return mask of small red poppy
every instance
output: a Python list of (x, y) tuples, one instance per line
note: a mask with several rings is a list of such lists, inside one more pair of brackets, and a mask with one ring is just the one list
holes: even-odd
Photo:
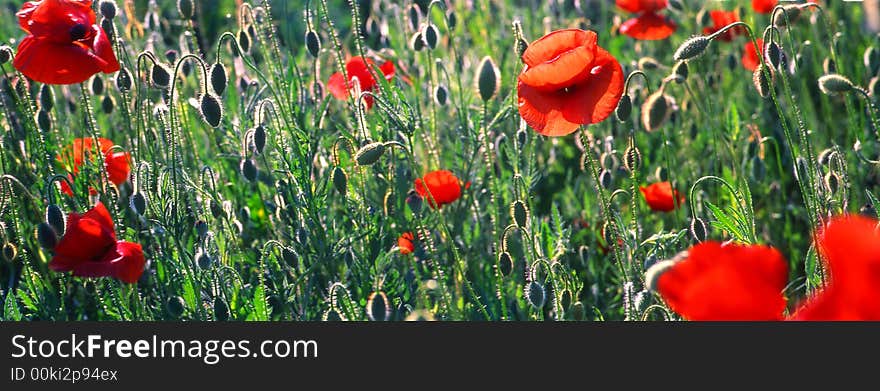
[(44, 0), (26, 2), (17, 14), (20, 27), (29, 34), (20, 42), (13, 66), (30, 79), (47, 84), (73, 84), (83, 82), (93, 75), (101, 72), (110, 73), (118, 71), (120, 67), (113, 50), (111, 42), (101, 27), (96, 24), (96, 19), (91, 0)]
[[(709, 35), (714, 33), (733, 23), (740, 21), (740, 19), (736, 12), (732, 11), (714, 10), (710, 12), (710, 16), (713, 22), (712, 26), (703, 28), (704, 34)], [(728, 30), (718, 36), (716, 39), (729, 42), (733, 40), (736, 36), (741, 35), (746, 33), (746, 30), (741, 26), (739, 26)]]
[(664, 16), (657, 13), (666, 8), (668, 4), (668, 0), (616, 0), (617, 6), (631, 13), (635, 13), (639, 15), (624, 22), (620, 27), (620, 32), (633, 38), (641, 40), (661, 40), (669, 37), (677, 28), (676, 24)]
[(822, 229), (817, 238), (817, 246), (824, 258), (830, 274), (830, 282), (826, 287), (799, 307), (793, 315), (792, 320), (880, 320), (880, 302), (876, 297), (877, 286), (880, 282), (880, 233), (877, 229), (879, 221), (866, 217), (853, 215), (834, 218)]
[[(328, 89), (334, 97), (341, 100), (345, 100), (349, 98), (349, 91), (355, 87), (354, 83), (357, 82), (358, 88), (362, 91), (375, 91), (378, 87), (378, 83), (373, 77), (370, 70), (376, 64), (370, 59), (365, 59), (364, 57), (356, 56), (348, 60), (346, 67), (347, 81), (341, 72), (334, 73), (330, 78), (327, 84)], [(395, 64), (389, 60), (379, 66), (379, 70), (384, 76), (386, 80), (391, 80), (395, 74)], [(373, 101), (372, 97), (368, 96), (364, 98), (368, 109), (372, 107)]]
[(677, 261), (657, 278), (657, 290), (672, 310), (689, 320), (702, 321), (733, 320), (780, 320), (787, 304), (782, 293), (786, 286), (788, 275), (787, 263), (779, 251), (769, 246), (732, 244), (726, 245), (716, 242), (704, 242), (691, 248), (683, 260)]
[(778, 0), (752, 0), (752, 6), (755, 12), (766, 14), (770, 13), (778, 4)]
[(84, 214), (70, 213), (68, 217), (66, 232), (54, 249), (55, 254), (48, 265), (50, 269), (57, 272), (72, 272), (75, 277), (113, 277), (130, 284), (137, 282), (143, 272), (146, 263), (142, 249), (139, 244), (116, 240), (113, 220), (105, 206), (99, 202), (96, 206)]
[[(431, 207), (435, 209), (441, 207), (446, 204), (452, 203), (460, 197), (462, 192), (462, 182), (451, 171), (445, 170), (438, 170), (427, 173), (423, 178), (417, 178), (415, 181), (415, 190), (422, 198), (426, 199)], [(466, 183), (465, 188), (469, 187), (469, 183)]]
[(745, 45), (743, 55), (741, 60), (744, 67), (748, 70), (753, 72), (757, 69), (760, 64), (760, 58), (758, 52), (763, 52), (764, 43), (762, 39), (758, 38), (757, 41), (758, 46), (758, 50), (756, 50), (755, 46), (751, 40), (747, 41)]
[(597, 36), (595, 32), (576, 29), (566, 29), (552, 32), (532, 43), (524, 52), (522, 58), (527, 67), (518, 77), (518, 97), (519, 113), (528, 125), (541, 134), (547, 136), (564, 136), (576, 131), (579, 126), (601, 122), (613, 112), (623, 92), (623, 74), (621, 66), (613, 56), (597, 44)]
[(411, 232), (406, 232), (401, 234), (397, 241), (397, 245), (401, 254), (405, 255), (413, 253), (415, 248), (413, 243), (414, 239), (414, 234)]
[(651, 210), (655, 211), (664, 212), (672, 211), (683, 204), (686, 199), (681, 195), (678, 190), (673, 190), (670, 182), (665, 181), (652, 184), (646, 187), (639, 187), (642, 193)]
[[(110, 182), (117, 186), (121, 185), (127, 181), (130, 173), (130, 153), (115, 151), (112, 149), (114, 145), (111, 140), (104, 138), (98, 138), (100, 151), (104, 154), (104, 165)], [(72, 144), (64, 149), (56, 158), (58, 161), (67, 166), (67, 170), (71, 173), (70, 178), (77, 174), (80, 168), (84, 163), (84, 158), (94, 161), (94, 138), (88, 138), (86, 139), (75, 139)], [(61, 185), (62, 191), (66, 194), (72, 196), (73, 192), (65, 181), (61, 181)]]

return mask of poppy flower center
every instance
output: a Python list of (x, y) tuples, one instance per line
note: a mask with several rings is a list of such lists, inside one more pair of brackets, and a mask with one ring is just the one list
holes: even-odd
[(87, 33), (87, 25), (79, 23), (71, 27), (69, 31), (70, 37), (72, 41), (77, 41), (81, 40), (85, 38)]

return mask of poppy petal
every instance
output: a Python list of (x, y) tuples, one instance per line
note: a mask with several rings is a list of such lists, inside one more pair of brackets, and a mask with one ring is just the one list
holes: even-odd
[(579, 46), (557, 56), (549, 61), (531, 66), (520, 75), (519, 80), (525, 84), (544, 91), (554, 91), (570, 85), (579, 83), (590, 77), (591, 66), (595, 56), (596, 47)]
[(139, 244), (122, 241), (117, 243), (116, 250), (119, 256), (111, 261), (114, 267), (113, 276), (122, 281), (131, 284), (136, 283), (143, 273), (146, 262), (141, 245)]
[(35, 81), (47, 84), (74, 84), (83, 82), (93, 75), (101, 71), (95, 55), (83, 46), (75, 44), (60, 44), (31, 36), (27, 36), (20, 42), (13, 64), (22, 74)]
[(82, 217), (84, 219), (90, 219), (95, 221), (101, 225), (101, 227), (108, 231), (115, 238), (114, 228), (114, 224), (108, 210), (102, 202), (98, 202), (93, 208), (85, 213)]
[(105, 165), (108, 177), (111, 183), (117, 186), (119, 186), (128, 181), (130, 170), (129, 162), (130, 160), (130, 154), (127, 152), (117, 152), (105, 156)]
[(327, 86), (328, 89), (335, 98), (342, 100), (348, 99), (349, 95), (345, 80), (343, 74), (339, 72), (332, 74), (328, 81)]
[(92, 25), (93, 39), (91, 45), (91, 51), (88, 52), (91, 58), (97, 65), (103, 73), (111, 73), (119, 71), (120, 67), (115, 55), (111, 42), (105, 32), (97, 25)]
[(647, 12), (635, 18), (629, 19), (620, 26), (620, 32), (635, 39), (644, 40), (661, 40), (667, 38), (673, 34), (678, 26), (667, 18), (652, 12)]
[(752, 6), (755, 12), (766, 14), (771, 12), (778, 4), (778, 0), (752, 0)]
[(570, 97), (563, 106), (563, 116), (567, 121), (583, 124), (591, 124), (601, 122), (615, 110), (623, 92), (624, 77), (621, 66), (608, 52), (601, 48), (597, 48), (596, 59), (592, 68), (590, 78), (574, 87)]
[[(749, 40), (745, 45), (744, 52), (741, 60), (744, 68), (752, 72), (756, 70), (760, 64), (760, 60), (758, 52), (755, 47), (753, 43)], [(757, 41), (759, 48), (763, 48), (763, 40), (759, 38)]]
[(535, 67), (543, 63), (554, 59), (558, 56), (574, 48), (583, 46), (589, 49), (597, 46), (597, 36), (595, 32), (576, 29), (566, 29), (552, 32), (530, 44), (523, 54), (522, 61), (530, 67)]
[(518, 106), (520, 115), (528, 125), (540, 134), (553, 137), (564, 136), (575, 132), (580, 125), (565, 118), (563, 114), (563, 108), (567, 99), (567, 95), (550, 92), (545, 92), (520, 82), (518, 82)]
[(664, 9), (668, 6), (668, 0), (616, 0), (616, 5), (622, 9), (632, 13), (649, 12), (658, 11)]

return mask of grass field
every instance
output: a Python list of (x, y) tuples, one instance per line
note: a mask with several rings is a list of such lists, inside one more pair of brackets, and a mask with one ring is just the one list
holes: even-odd
[[(880, 182), (876, 96), (880, 89), (880, 37), (868, 29), (863, 4), (838, 1), (794, 2), (771, 23), (772, 14), (756, 12), (751, 2), (671, 0), (655, 12), (675, 31), (661, 39), (637, 39), (621, 32), (620, 24), (638, 15), (610, 1), (537, 1), (515, 0), (441, 1), (328, 1), (201, 1), (189, 12), (190, 0), (116, 1), (112, 19), (105, 1), (92, 5), (122, 69), (71, 83), (41, 83), (19, 73), (19, 44), (28, 34), (14, 22), (23, 2), (1, 0), (0, 42), (7, 46), (0, 76), (0, 172), (0, 295), (2, 320), (676, 320), (684, 318), (652, 286), (649, 268), (705, 240), (772, 245), (785, 258), (784, 314), (829, 284), (828, 270), (813, 238), (828, 217), (852, 212), (872, 216)], [(523, 111), (524, 77), (536, 66), (522, 61), (542, 50), (538, 38), (560, 29), (592, 30), (606, 55), (588, 54), (592, 65), (578, 71), (592, 92), (614, 62), (598, 63), (600, 56), (618, 61), (626, 84), (614, 94), (614, 80), (591, 115), (566, 111), (561, 117), (586, 116), (568, 135), (544, 136), (534, 124), (551, 118)], [(70, 223), (101, 201), (115, 225), (79, 236)], [(709, 34), (715, 10), (735, 11), (744, 25), (714, 35), (708, 47), (690, 37)], [(138, 244), (147, 264), (127, 269), (93, 253), (134, 248)], [(584, 88), (553, 86), (563, 106)], [(65, 57), (39, 56), (28, 67), (58, 67)], [(557, 80), (571, 69), (555, 65), (541, 80)], [(69, 266), (80, 252), (102, 266)], [(648, 185), (668, 182), (677, 194), (661, 188), (656, 196)], [(355, 56), (369, 58), (376, 67), (350, 64)], [(756, 54), (751, 38), (763, 38), (762, 57)], [(109, 139), (107, 147), (80, 141), (99, 137)], [(720, 297), (731, 294), (723, 285), (707, 290)]]

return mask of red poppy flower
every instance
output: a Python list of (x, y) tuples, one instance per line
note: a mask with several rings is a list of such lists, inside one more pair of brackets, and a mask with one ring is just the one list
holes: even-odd
[(878, 221), (866, 217), (854, 215), (834, 218), (817, 236), (817, 246), (824, 258), (830, 275), (830, 282), (823, 290), (805, 302), (794, 313), (792, 320), (880, 320), (880, 302), (876, 298), (876, 288), (880, 282), (880, 233), (877, 229)]
[[(99, 147), (104, 156), (104, 165), (110, 182), (117, 186), (121, 185), (127, 181), (130, 173), (130, 153), (126, 152), (121, 152), (112, 150), (114, 145), (111, 140), (103, 138), (98, 138)], [(86, 139), (75, 139), (71, 145), (67, 147), (56, 157), (58, 161), (68, 166), (67, 168), (71, 173), (70, 179), (79, 172), (79, 168), (84, 164), (84, 158), (94, 161), (94, 138), (88, 138)], [(62, 181), (61, 186), (63, 192), (71, 196), (73, 195), (72, 191), (66, 182)]]
[(668, 0), (616, 0), (617, 6), (629, 12), (640, 14), (636, 17), (628, 20), (620, 26), (620, 32), (633, 38), (643, 40), (659, 40), (667, 38), (675, 31), (677, 26), (670, 20), (665, 17), (658, 14), (657, 12), (666, 8), (668, 4)]
[(760, 64), (760, 58), (757, 52), (763, 52), (763, 48), (764, 44), (762, 39), (758, 38), (757, 41), (758, 47), (757, 51), (752, 41), (750, 40), (746, 42), (743, 55), (741, 60), (744, 67), (749, 71), (753, 72), (757, 69)]
[(755, 12), (766, 14), (771, 12), (778, 4), (778, 0), (752, 0), (752, 6)]
[[(435, 209), (441, 207), (446, 204), (452, 203), (460, 197), (462, 192), (462, 183), (451, 171), (445, 170), (438, 170), (427, 173), (423, 178), (419, 178), (415, 180), (415, 190), (421, 197), (429, 201), (429, 205)], [(466, 183), (465, 188), (469, 187), (469, 183)]]
[(66, 232), (54, 249), (55, 253), (49, 264), (50, 269), (57, 272), (63, 272), (72, 271), (74, 276), (83, 277), (113, 277), (130, 284), (136, 282), (144, 271), (145, 261), (142, 249), (139, 244), (122, 241), (117, 241), (114, 229), (114, 224), (105, 206), (99, 202), (95, 207), (84, 214), (70, 213), (68, 217)]
[(788, 272), (787, 263), (779, 251), (769, 246), (757, 245), (723, 245), (717, 242), (704, 242), (691, 248), (683, 260), (676, 261), (657, 278), (657, 290), (672, 310), (689, 320), (703, 321), (730, 320), (780, 320), (787, 303), (782, 293), (787, 283)]
[(678, 190), (673, 190), (670, 182), (665, 181), (652, 184), (646, 187), (639, 187), (642, 193), (651, 210), (655, 211), (664, 212), (672, 211), (683, 204), (686, 199), (681, 195)]
[[(713, 20), (713, 26), (703, 28), (704, 34), (708, 35), (712, 34), (733, 23), (740, 21), (740, 19), (736, 12), (732, 11), (714, 10), (709, 12), (712, 20)], [(738, 35), (745, 34), (746, 30), (741, 26), (736, 27), (726, 31), (717, 37), (717, 39), (728, 42), (733, 40)]]
[[(356, 56), (348, 60), (346, 66), (347, 82), (341, 72), (334, 73), (330, 78), (327, 84), (328, 89), (334, 97), (341, 100), (345, 100), (349, 98), (349, 91), (355, 87), (355, 81), (360, 91), (375, 91), (378, 87), (378, 83), (373, 77), (370, 70), (373, 68), (375, 63), (370, 59), (365, 59), (364, 57)], [(386, 61), (378, 68), (387, 80), (391, 80), (395, 74), (395, 67), (394, 63), (390, 61)], [(372, 97), (367, 96), (364, 99), (368, 108), (372, 107), (373, 101)]]
[(413, 243), (414, 237), (413, 232), (405, 232), (398, 238), (397, 245), (401, 254), (405, 255), (413, 253), (415, 248)]
[(29, 34), (20, 42), (13, 66), (32, 80), (48, 84), (72, 84), (79, 83), (100, 72), (109, 73), (118, 71), (120, 67), (109, 39), (101, 27), (96, 24), (96, 16), (91, 7), (92, 0), (45, 0), (26, 2), (17, 14), (20, 27)]
[(518, 101), (520, 114), (527, 124), (539, 133), (548, 136), (563, 136), (574, 132), (579, 126), (601, 122), (613, 112), (623, 92), (623, 71), (617, 60), (597, 44), (597, 36), (595, 32), (576, 29), (566, 29), (552, 32), (532, 43), (524, 52), (522, 58), (527, 67), (518, 78)]

